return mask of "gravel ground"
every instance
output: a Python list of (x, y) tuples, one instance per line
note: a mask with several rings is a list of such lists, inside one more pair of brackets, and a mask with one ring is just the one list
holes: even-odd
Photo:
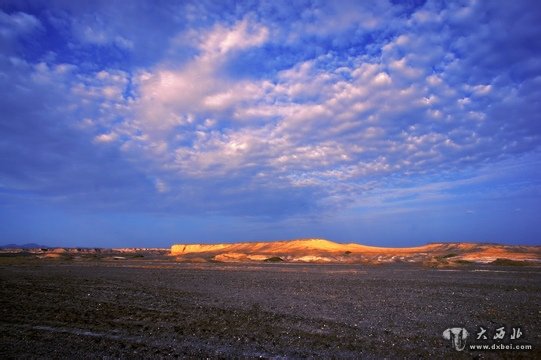
[[(304, 358), (541, 358), (541, 269), (532, 267), (467, 266), (457, 269), (435, 269), (399, 264), (381, 266), (292, 264), (180, 264), (169, 261), (149, 261), (141, 260), (68, 262), (44, 260), (18, 263), (10, 259), (10, 264), (0, 261), (0, 359), (40, 358), (259, 358), (287, 359)], [(520, 326), (524, 334), (520, 341), (534, 345), (533, 351), (509, 352), (457, 352), (442, 336), (444, 329), (455, 326), (466, 327), (474, 338), (479, 324), (490, 331), (502, 326), (510, 327)]]

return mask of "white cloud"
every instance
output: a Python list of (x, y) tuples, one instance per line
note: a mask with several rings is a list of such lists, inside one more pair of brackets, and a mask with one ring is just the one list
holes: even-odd
[(372, 82), (376, 85), (388, 85), (392, 82), (391, 78), (387, 73), (383, 72), (379, 73), (374, 77), (374, 78)]
[(468, 87), (468, 89), (471, 89), (474, 95), (476, 95), (480, 96), (485, 95), (491, 92), (492, 88), (493, 87), (489, 84), (490, 85), (477, 85), (472, 87)]
[(407, 60), (405, 57), (400, 59), (392, 61), (389, 65), (393, 72), (393, 73), (401, 75), (410, 79), (415, 80), (419, 78), (423, 74), (422, 70), (409, 65)]
[(170, 189), (166, 182), (160, 179), (156, 179), (155, 182), (155, 187), (157, 192), (161, 193), (165, 193), (169, 191)]
[[(262, 214), (272, 206), (283, 209), (295, 203), (303, 212), (323, 204), (326, 209), (364, 203), (405, 202), (399, 196), (438, 199), (449, 195), (446, 188), (415, 186), (408, 192), (395, 187), (397, 181), (436, 174), (445, 180), (463, 171), (535, 148), (540, 142), (538, 123), (531, 117), (539, 112), (539, 80), (533, 21), (511, 23), (502, 11), (480, 2), (451, 5), (428, 2), (409, 16), (402, 5), (379, 2), (311, 4), (306, 12), (285, 9), (287, 14), (258, 13), (258, 6), (251, 6), (248, 14), (243, 3), (233, 12), (184, 16), (181, 10), (171, 14), (176, 19), (161, 27), (160, 18), (114, 21), (110, 19), (130, 18), (126, 14), (107, 16), (114, 7), (91, 16), (70, 16), (68, 26), (55, 25), (59, 35), (71, 28), (69, 52), (55, 56), (53, 49), (36, 63), (19, 55), (0, 55), (0, 77), (7, 80), (4, 102), (23, 109), (37, 97), (43, 100), (41, 120), (28, 126), (49, 130), (43, 140), (66, 138), (66, 146), (87, 146), (97, 159), (111, 156), (113, 175), (126, 170), (114, 161), (133, 167), (143, 185), (167, 207), (180, 203), (216, 211), (244, 208), (245, 214), (260, 206)], [(23, 13), (0, 14), (0, 37), (14, 39), (41, 27), (37, 18)], [(512, 51), (494, 51), (500, 44), (508, 50), (506, 30), (524, 33), (529, 47)], [(114, 55), (87, 59), (91, 49)], [(81, 66), (55, 62), (61, 58), (81, 62)], [(136, 53), (153, 54), (142, 61), (134, 61)], [(494, 10), (503, 24), (487, 19)], [(130, 55), (117, 62), (116, 54), (128, 55), (123, 50), (130, 49)], [(491, 31), (498, 35), (489, 47)], [(14, 122), (5, 128), (16, 128), (21, 122)], [(111, 66), (125, 67), (125, 71), (107, 68)], [(15, 102), (17, 96), (28, 101)], [(17, 119), (17, 110), (9, 116)]]
[(70, 19), (72, 30), (75, 37), (84, 44), (89, 44), (103, 46), (115, 45), (120, 48), (126, 50), (133, 50), (135, 42), (120, 33), (127, 33), (121, 29), (123, 24), (119, 21), (110, 22), (108, 17), (114, 17), (116, 11), (106, 14), (96, 14), (93, 16), (88, 16), (77, 19)]
[(202, 42), (199, 47), (203, 53), (203, 57), (207, 57), (214, 58), (219, 57), (236, 50), (240, 50), (260, 45), (264, 43), (268, 38), (269, 32), (267, 28), (251, 21), (246, 18), (235, 24), (235, 27), (229, 28), (219, 25), (214, 28), (209, 33), (205, 34)]
[[(412, 105), (417, 103), (419, 107), (431, 107), (425, 112), (414, 112), (418, 122), (444, 119), (444, 110), (438, 106), (447, 105), (449, 96), (457, 102), (456, 94), (447, 90), (448, 85), (440, 75), (433, 74), (426, 78), (430, 88), (419, 86), (412, 80), (421, 76), (421, 71), (408, 65), (406, 58), (389, 51), (382, 60), (360, 58), (351, 65), (329, 70), (319, 67), (330, 59), (328, 55), (302, 62), (280, 72), (275, 80), (233, 80), (222, 75), (224, 60), (235, 51), (261, 45), (268, 33), (264, 28), (245, 19), (230, 27), (219, 25), (200, 37), (199, 55), (180, 69), (157, 67), (154, 71), (141, 73), (136, 79), (138, 97), (133, 106), (135, 116), (120, 129), (129, 140), (123, 146), (124, 151), (137, 151), (153, 164), (155, 171), (172, 171), (184, 177), (238, 176), (256, 165), (276, 174), (298, 173), (304, 186), (324, 183), (330, 179), (323, 175), (339, 169), (341, 179), (358, 179), (376, 174), (389, 173), (406, 168), (418, 169), (425, 163), (437, 164), (442, 158), (440, 152), (444, 148), (457, 151), (461, 146), (444, 136), (412, 135), (406, 141), (387, 132), (384, 124), (405, 111), (412, 111)], [(411, 42), (410, 37), (405, 35), (391, 41), (398, 47)], [(219, 126), (224, 119), (240, 121), (224, 129)], [(395, 83), (386, 69), (393, 71), (401, 80)], [(411, 159), (398, 160), (405, 150)], [(293, 181), (290, 176), (278, 177), (284, 181)], [(389, 155), (376, 157), (370, 153), (383, 153)], [(209, 115), (212, 119), (212, 126), (208, 126)], [(294, 184), (299, 185), (298, 175)]]
[(293, 34), (292, 39), (296, 35), (304, 33), (313, 34), (320, 36), (336, 35), (346, 30), (355, 31), (373, 31), (385, 26), (387, 18), (393, 15), (394, 8), (386, 1), (364, 1), (362, 2), (338, 1), (326, 2), (320, 6), (306, 7), (303, 12), (303, 20), (293, 26), (297, 34)]
[(42, 27), (41, 23), (35, 16), (22, 12), (17, 12), (10, 14), (5, 13), (4, 11), (0, 10), (0, 36), (4, 37), (9, 38), (22, 35), (27, 34), (37, 29)]
[(100, 143), (107, 143), (114, 142), (118, 137), (119, 136), (115, 133), (108, 133), (106, 134), (101, 134), (95, 137), (94, 140), (95, 142)]
[[(352, 51), (345, 55), (332, 51), (312, 56), (299, 56), (297, 63), (280, 68), (274, 73), (239, 78), (229, 69), (240, 53), (247, 53), (263, 45), (274, 46), (272, 35), (279, 31), (269, 23), (258, 23), (255, 16), (247, 16), (232, 24), (218, 23), (206, 30), (178, 35), (171, 43), (172, 49), (164, 60), (154, 66), (128, 72), (105, 70), (92, 74), (78, 75), (67, 65), (56, 68), (45, 63), (37, 65), (34, 73), (35, 81), (50, 84), (55, 74), (70, 77), (71, 94), (79, 98), (78, 119), (84, 119), (79, 126), (97, 146), (108, 143), (121, 149), (122, 154), (153, 180), (156, 191), (172, 195), (181, 190), (175, 182), (201, 183), (217, 179), (234, 182), (244, 181), (248, 190), (271, 186), (321, 189), (322, 197), (339, 198), (334, 189), (359, 186), (375, 178), (383, 178), (395, 174), (425, 173), (491, 156), (489, 147), (495, 140), (489, 137), (495, 130), (489, 128), (491, 115), (487, 105), (504, 98), (507, 104), (515, 104), (519, 95), (518, 88), (508, 91), (499, 89), (496, 81), (480, 81), (464, 76), (463, 61), (448, 43), (450, 29), (437, 27), (450, 14), (423, 7), (411, 20), (398, 18), (392, 22), (393, 36), (375, 36), (371, 47), (382, 51)], [(323, 36), (355, 26), (353, 21), (343, 25), (324, 22), (325, 14), (314, 13), (327, 27), (317, 34)], [(89, 27), (87, 41), (109, 43), (116, 40), (109, 33)], [(189, 45), (190, 57), (176, 64), (172, 54), (178, 54), (179, 48)], [(375, 16), (373, 24), (368, 21), (360, 25), (363, 30), (378, 29), (380, 17)]]

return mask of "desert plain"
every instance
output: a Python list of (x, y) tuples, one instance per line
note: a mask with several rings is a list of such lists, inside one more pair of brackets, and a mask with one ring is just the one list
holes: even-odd
[[(273, 243), (248, 243), (207, 246), (179, 244), (169, 249), (4, 249), (0, 255), (0, 356), (4, 359), (39, 358), (253, 358), (282, 359), (327, 358), (375, 359), (390, 358), (541, 358), (541, 272), (539, 247), (509, 247), (491, 244), (429, 244), (421, 248), (389, 249), (373, 248), (355, 244), (336, 244), (320, 238)], [(462, 327), (469, 330), (468, 342), (474, 342), (480, 326), (492, 337), (497, 328), (520, 328), (522, 334), (515, 344), (531, 344), (530, 351), (457, 351), (441, 334), (451, 327)]]

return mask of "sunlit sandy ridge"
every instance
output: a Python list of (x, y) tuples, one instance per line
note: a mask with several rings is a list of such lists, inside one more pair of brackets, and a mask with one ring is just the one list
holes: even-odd
[(541, 261), (541, 246), (517, 246), (494, 244), (464, 243), (434, 243), (416, 247), (395, 248), (377, 247), (351, 243), (347, 244), (342, 244), (323, 239), (300, 239), (298, 240), (267, 242), (252, 242), (213, 244), (176, 244), (171, 247), (171, 255), (177, 256), (179, 260), (189, 260), (203, 261), (208, 260), (224, 262), (255, 261), (273, 260), (291, 262), (324, 262), (352, 263), (365, 261), (378, 262), (424, 262), (434, 260), (441, 262), (465, 262), (488, 263), (500, 259), (535, 262)]

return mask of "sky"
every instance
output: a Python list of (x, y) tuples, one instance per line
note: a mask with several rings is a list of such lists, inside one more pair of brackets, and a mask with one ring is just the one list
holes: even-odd
[(316, 238), (383, 246), (411, 246), (434, 242), (487, 242), (541, 246), (541, 4), (538, 0), (492, 1), (296, 1), (116, 1), (0, 0), (0, 244), (35, 242), (52, 246), (121, 247), (167, 247), (175, 243), (205, 243)]

